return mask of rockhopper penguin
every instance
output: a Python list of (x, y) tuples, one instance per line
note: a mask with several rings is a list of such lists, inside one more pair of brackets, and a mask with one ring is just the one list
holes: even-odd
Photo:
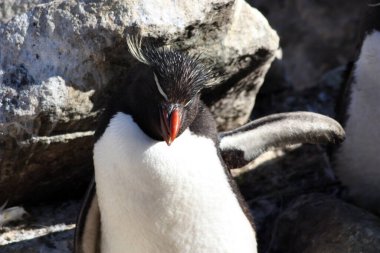
[(124, 253), (131, 252), (139, 253), (160, 252), (196, 253), (225, 252), (256, 252), (256, 241), (255, 232), (231, 184), (230, 177), (220, 157), (217, 147), (217, 133), (215, 123), (207, 109), (200, 100), (200, 91), (209, 80), (209, 71), (194, 58), (170, 49), (140, 48), (138, 42), (130, 40), (129, 45), (131, 53), (142, 63), (139, 67), (144, 69), (141, 75), (131, 74), (130, 78), (119, 98), (114, 98), (107, 110), (97, 133), (98, 138), (94, 146), (94, 159), (96, 190), (101, 219), (100, 232), (100, 252)]
[(380, 101), (380, 2), (377, 0), (368, 4), (368, 10), (365, 17), (363, 40), (358, 58), (352, 70), (351, 75), (346, 84), (346, 90), (342, 93), (343, 98), (340, 111), (343, 124), (347, 134), (347, 138), (334, 155), (337, 175), (344, 185), (347, 187), (350, 200), (360, 206), (377, 213), (380, 214)]
[(330, 118), (313, 113), (302, 112), (272, 115), (252, 122), (236, 130), (220, 134), (217, 133), (215, 121), (200, 99), (200, 93), (204, 87), (212, 78), (209, 71), (195, 58), (183, 53), (168, 49), (158, 49), (151, 47), (141, 48), (138, 41), (129, 40), (130, 52), (142, 63), (137, 67), (144, 70), (137, 72), (132, 71), (124, 90), (120, 92), (119, 97), (112, 100), (104, 113), (96, 134), (97, 139), (94, 148), (95, 181), (91, 185), (78, 220), (75, 239), (75, 252), (126, 252), (147, 253), (152, 252), (237, 253), (253, 253), (257, 252), (255, 231), (246, 207), (237, 190), (222, 156), (230, 169), (247, 163), (269, 148), (289, 144), (306, 142), (317, 143), (343, 139), (344, 133), (339, 124)]

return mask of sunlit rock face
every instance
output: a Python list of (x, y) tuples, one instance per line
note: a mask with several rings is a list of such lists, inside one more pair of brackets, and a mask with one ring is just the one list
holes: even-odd
[(221, 129), (233, 128), (247, 121), (255, 101), (256, 94), (271, 63), (277, 54), (279, 45), (278, 36), (261, 14), (242, 0), (236, 1), (229, 0), (199, 1), (195, 4), (190, 1), (142, 1), (132, 0), (127, 1), (37, 1), (25, 3), (21, 1), (5, 1), (0, 26), (0, 203), (7, 199), (11, 202), (46, 199), (52, 197), (74, 195), (83, 190), (92, 174), (92, 135), (95, 128), (99, 111), (103, 108), (106, 94), (110, 91), (117, 91), (123, 83), (123, 76), (135, 63), (127, 50), (126, 37), (132, 31), (140, 31), (141, 35), (151, 37), (162, 43), (198, 55), (205, 64), (212, 65), (216, 73), (220, 76), (218, 85), (209, 88), (202, 98), (211, 108)]

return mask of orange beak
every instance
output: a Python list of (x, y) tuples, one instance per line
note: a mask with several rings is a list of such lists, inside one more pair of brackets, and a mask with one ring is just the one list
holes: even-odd
[(176, 106), (172, 106), (167, 107), (163, 107), (161, 110), (161, 118), (160, 116), (161, 126), (162, 136), (165, 141), (166, 141), (167, 145), (171, 145), (171, 144), (175, 139), (178, 135), (181, 124), (181, 109)]

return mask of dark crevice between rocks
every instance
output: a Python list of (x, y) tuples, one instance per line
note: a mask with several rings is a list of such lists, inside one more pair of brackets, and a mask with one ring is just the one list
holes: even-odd
[(243, 56), (238, 59), (237, 62), (246, 61), (248, 57), (250, 60), (248, 66), (243, 69), (230, 77), (225, 81), (216, 87), (213, 87), (205, 89), (202, 95), (202, 99), (207, 106), (211, 106), (218, 101), (228, 94), (228, 93), (232, 88), (237, 89), (239, 87), (234, 87), (237, 83), (246, 77), (250, 75), (253, 71), (258, 69), (272, 57), (272, 54), (267, 50), (263, 49), (259, 49), (253, 56)]
[(13, 87), (17, 90), (22, 88), (23, 87), (35, 84), (35, 80), (34, 79), (28, 72), (27, 68), (22, 64), (15, 66), (4, 73), (3, 80), (3, 85)]
[(305, 145), (292, 151), (286, 152), (285, 156), (271, 160), (260, 165), (255, 169), (243, 174), (237, 178), (241, 192), (248, 202), (254, 218), (257, 229), (257, 235), (259, 243), (259, 252), (267, 252), (273, 237), (272, 233), (279, 216), (301, 196), (315, 193), (319, 193), (339, 198), (344, 193), (344, 189), (332, 173), (331, 168), (324, 154), (324, 150), (313, 145)]
[[(92, 173), (92, 136), (82, 138), (76, 138), (66, 143), (51, 143), (48, 145), (41, 142), (35, 143), (31, 143), (16, 153), (12, 147), (12, 143), (5, 144), (3, 151), (6, 156), (15, 158), (12, 160), (4, 160), (0, 161), (0, 192), (2, 192), (0, 199), (0, 204), (9, 201), (9, 204), (28, 203), (37, 203), (42, 200), (55, 199), (67, 199), (82, 195), (90, 181)], [(37, 154), (33, 150), (41, 150)], [(73, 182), (73, 178), (78, 181)], [(7, 151), (10, 155), (6, 155)]]
[(325, 73), (312, 87), (299, 90), (295, 89), (291, 82), (287, 78), (282, 61), (276, 60), (269, 70), (263, 85), (256, 98), (256, 102), (250, 118), (254, 119), (274, 113), (296, 111), (306, 111), (317, 112), (331, 117), (336, 118), (336, 101), (338, 100), (339, 94), (346, 77), (346, 66), (339, 66)]

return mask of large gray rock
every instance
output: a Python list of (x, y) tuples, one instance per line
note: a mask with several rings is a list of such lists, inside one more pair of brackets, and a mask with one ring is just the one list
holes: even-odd
[(60, 203), (56, 203), (25, 207), (29, 215), (29, 216), (22, 221), (10, 223), (0, 227), (0, 253), (69, 253), (73, 252), (73, 243), (74, 231), (77, 214), (81, 205), (80, 201), (68, 201)]
[(0, 22), (5, 22), (9, 21), (12, 17), (18, 14), (25, 13), (25, 12), (38, 4), (47, 3), (52, 1), (54, 0), (3, 0), (1, 1), (0, 2)]
[(139, 29), (142, 35), (156, 38), (182, 50), (200, 54), (206, 64), (213, 64), (215, 71), (222, 74), (220, 85), (210, 88), (203, 98), (213, 110), (221, 129), (232, 128), (247, 121), (255, 100), (255, 96), (272, 61), (277, 53), (279, 41), (278, 37), (261, 14), (242, 0), (197, 1), (196, 7), (192, 1), (161, 0), (148, 3), (135, 0), (125, 1), (73, 1), (56, 1), (35, 6), (28, 12), (14, 17), (0, 27), (0, 203), (8, 199), (12, 202), (31, 199), (36, 200), (59, 194), (74, 194), (83, 188), (91, 174), (91, 164), (92, 134), (107, 90), (117, 89), (117, 82), (134, 62), (128, 52), (125, 41), (126, 35), (132, 30)]
[(317, 80), (327, 71), (338, 66), (344, 65), (349, 61), (355, 59), (356, 50), (354, 46), (358, 40), (359, 30), (359, 25), (362, 20), (362, 13), (366, 7), (367, 1), (347, 0), (343, 1), (313, 0), (290, 0), (286, 1), (268, 0), (249, 0), (247, 1), (260, 10), (268, 19), (271, 24), (278, 32), (281, 39), (281, 46), (283, 50), (283, 66), (287, 75), (286, 78), (292, 82), (295, 88), (299, 89), (308, 88), (317, 85)]
[[(259, 252), (266, 252), (272, 241), (272, 237), (273, 231), (276, 227), (275, 223), (278, 218), (289, 205), (300, 196), (311, 192), (327, 194), (334, 196), (340, 192), (340, 186), (333, 172), (326, 156), (324, 150), (314, 145), (304, 145), (300, 147), (295, 147), (288, 149), (278, 150), (273, 154), (272, 159), (264, 159), (264, 162), (258, 162), (263, 159), (260, 156), (255, 162), (254, 169), (243, 173), (237, 179), (241, 191), (243, 195), (248, 202), (252, 212), (257, 230), (257, 234), (259, 243)], [(278, 235), (287, 235), (289, 227), (278, 231)]]
[(364, 210), (327, 195), (319, 194), (308, 194), (295, 200), (293, 204), (282, 212), (277, 221), (274, 228), (271, 244), (267, 253), (355, 253), (359, 252), (372, 253), (380, 252), (380, 218)]
[(259, 252), (272, 253), (315, 253), (380, 252), (380, 218), (364, 210), (345, 202), (341, 197), (345, 195), (344, 189), (336, 178), (323, 150), (314, 146), (304, 145), (303, 147), (288, 151), (281, 156), (258, 165), (255, 169), (244, 173), (237, 179), (243, 196), (247, 199), (255, 220), (259, 245)]

